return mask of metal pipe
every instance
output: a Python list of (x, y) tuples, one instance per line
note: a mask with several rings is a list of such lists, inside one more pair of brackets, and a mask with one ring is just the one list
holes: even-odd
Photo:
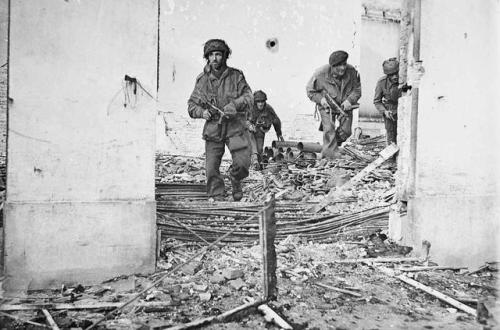
[(272, 148), (277, 148), (281, 147), (285, 148), (290, 147), (297, 148), (298, 141), (282, 141), (274, 140), (276, 141), (272, 141)]
[(309, 142), (299, 142), (297, 147), (298, 147), (299, 150), (303, 152), (312, 152), (317, 153), (321, 152), (322, 148), (321, 144), (317, 143)]

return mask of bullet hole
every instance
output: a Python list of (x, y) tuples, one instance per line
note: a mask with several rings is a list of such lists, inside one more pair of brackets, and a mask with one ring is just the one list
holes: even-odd
[(42, 176), (42, 171), (43, 173), (42, 169), (34, 167), (34, 168), (33, 170), (36, 175)]
[(465, 31), (464, 35), (464, 39), (467, 39), (468, 35)]
[(272, 52), (277, 52), (279, 48), (278, 38), (271, 38), (266, 41), (266, 47)]
[(443, 100), (445, 96), (438, 96), (437, 99), (439, 100)]

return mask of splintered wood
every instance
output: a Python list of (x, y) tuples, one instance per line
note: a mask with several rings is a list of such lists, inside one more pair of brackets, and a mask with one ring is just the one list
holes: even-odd
[(277, 280), (276, 274), (277, 262), (276, 253), (274, 243), (276, 235), (275, 201), (274, 195), (269, 198), (259, 220), (260, 243), (262, 250), (263, 276), (264, 300), (274, 300), (277, 296), (277, 286), (276, 288)]
[(351, 187), (360, 181), (366, 175), (374, 170), (384, 162), (397, 153), (399, 149), (396, 144), (391, 144), (379, 153), (379, 157), (367, 166), (347, 182), (338, 189), (333, 187), (319, 204), (314, 206), (307, 211), (316, 213), (322, 210), (327, 206), (335, 201), (336, 196), (344, 189)]

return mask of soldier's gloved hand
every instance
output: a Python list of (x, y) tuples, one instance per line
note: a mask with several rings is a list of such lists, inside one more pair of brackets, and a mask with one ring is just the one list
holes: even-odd
[(330, 109), (330, 106), (327, 101), (325, 97), (323, 97), (320, 102), (321, 106), (326, 109)]
[(255, 125), (254, 125), (249, 121), (246, 122), (247, 128), (250, 132), (256, 132), (256, 130)]
[(277, 137), (279, 141), (284, 141), (284, 139), (282, 135), (280, 135)]
[(224, 116), (228, 118), (233, 118), (236, 116), (237, 112), (235, 105), (231, 102), (226, 105), (225, 105), (223, 109), (224, 113)]
[(342, 109), (345, 111), (351, 110), (352, 106), (351, 102), (347, 99), (341, 104)]
[(203, 119), (207, 120), (207, 121), (211, 119), (211, 115), (209, 111), (210, 110), (205, 109), (203, 112), (202, 117)]
[(395, 121), (395, 119), (392, 112), (388, 110), (385, 110), (384, 112), (384, 116), (389, 119), (393, 121)]

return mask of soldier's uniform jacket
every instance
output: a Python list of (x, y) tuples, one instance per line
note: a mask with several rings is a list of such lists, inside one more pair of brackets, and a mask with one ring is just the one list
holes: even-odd
[(401, 95), (401, 90), (402, 89), (398, 88), (398, 83), (393, 83), (389, 80), (387, 76), (385, 76), (378, 80), (376, 85), (374, 99), (374, 104), (377, 110), (382, 113), (387, 110), (397, 114), (398, 100)]
[(232, 102), (237, 110), (237, 115), (230, 119), (225, 118), (219, 123), (219, 116), (212, 116), (211, 120), (206, 121), (203, 131), (203, 139), (210, 141), (222, 142), (231, 137), (241, 135), (245, 132), (246, 128), (245, 122), (246, 122), (247, 113), (253, 103), (253, 94), (243, 74), (240, 70), (229, 67), (223, 72), (220, 78), (218, 78), (210, 72), (210, 67), (207, 65), (202, 73), (197, 77), (194, 89), (188, 101), (188, 112), (191, 118), (202, 118), (205, 109), (211, 109), (205, 105), (211, 103), (222, 110), (228, 104)]
[(335, 78), (331, 73), (331, 69), (330, 65), (325, 65), (317, 70), (307, 84), (306, 88), (307, 94), (310, 99), (321, 107), (320, 104), (324, 92), (327, 92), (340, 106), (347, 98), (351, 104), (356, 104), (361, 96), (361, 86), (359, 73), (357, 71), (353, 66), (347, 64), (345, 74), (339, 79)]
[(266, 103), (263, 110), (258, 110), (256, 105), (254, 104), (251, 110), (249, 120), (252, 124), (256, 126), (256, 133), (258, 134), (262, 133), (266, 133), (270, 128), (272, 124), (276, 132), (277, 136), (282, 136), (281, 126), (281, 122), (274, 110), (270, 105)]

